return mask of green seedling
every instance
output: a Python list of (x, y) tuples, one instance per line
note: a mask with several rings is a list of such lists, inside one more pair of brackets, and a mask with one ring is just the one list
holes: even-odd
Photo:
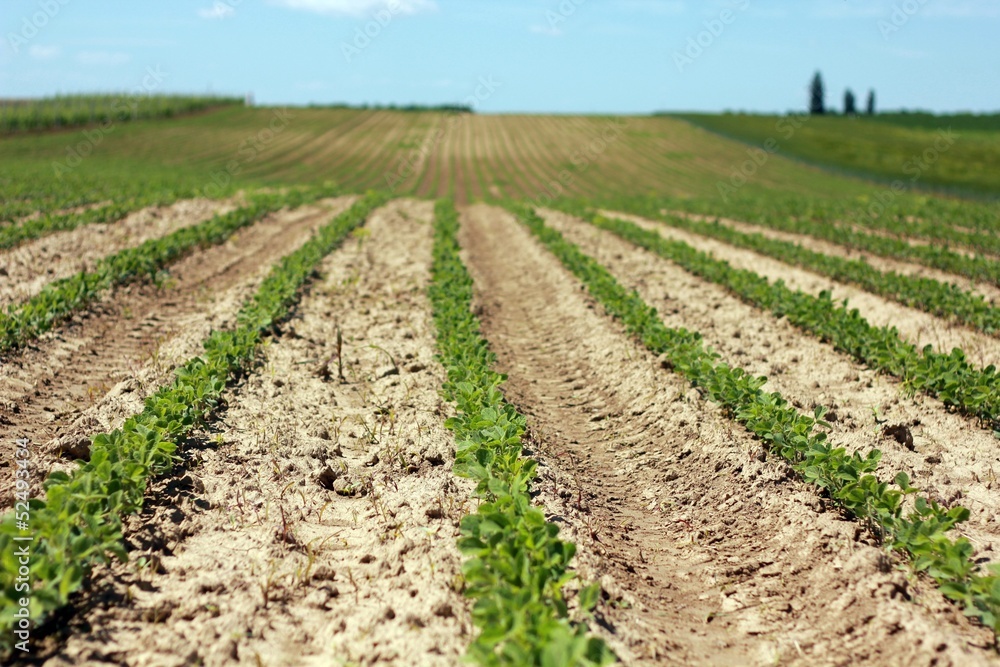
[[(530, 487), (538, 463), (521, 455), (525, 420), (501, 395), (502, 376), (491, 369), (495, 359), (479, 332), (479, 323), (472, 311), (472, 280), (461, 261), (457, 242), (458, 216), (450, 202), (441, 201), (436, 206), (434, 257), (429, 295), (433, 306), (439, 356), (449, 375), (442, 393), (456, 405), (456, 415), (444, 425), (455, 433), (457, 448), (455, 474), (475, 480), (478, 510), (462, 519), (459, 549), (467, 557), (459, 590), (476, 601), (471, 615), (480, 632), (467, 651), (470, 658), (483, 665), (607, 665), (616, 659), (603, 641), (590, 635), (585, 622), (572, 623), (563, 588), (575, 578), (569, 566), (576, 546), (558, 538), (558, 527), (546, 521), (541, 511), (531, 506)], [(586, 588), (578, 606), (586, 613), (597, 600), (592, 588)]]

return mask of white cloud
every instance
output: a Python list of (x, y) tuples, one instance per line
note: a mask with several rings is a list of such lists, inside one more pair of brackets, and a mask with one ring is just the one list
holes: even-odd
[(369, 16), (380, 10), (387, 10), (395, 14), (415, 14), (420, 12), (434, 10), (437, 6), (435, 0), (272, 0), (275, 4), (293, 9), (326, 14), (337, 14), (361, 17)]
[(57, 46), (50, 46), (32, 45), (28, 51), (29, 55), (33, 58), (41, 60), (48, 60), (53, 59), (59, 56), (62, 50)]
[(120, 52), (94, 51), (83, 51), (78, 53), (76, 57), (79, 62), (85, 65), (96, 66), (115, 66), (125, 64), (131, 60), (131, 55)]
[(199, 9), (197, 13), (201, 18), (210, 20), (225, 19), (231, 17), (235, 14), (235, 9), (230, 5), (218, 0), (212, 7)]
[(553, 26), (546, 26), (538, 24), (529, 25), (529, 31), (536, 33), (555, 37), (563, 34), (562, 30)]

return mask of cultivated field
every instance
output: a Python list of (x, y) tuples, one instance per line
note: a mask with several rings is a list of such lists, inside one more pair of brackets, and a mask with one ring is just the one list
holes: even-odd
[(996, 665), (1000, 617), (1000, 499), (996, 487), (1000, 456), (1000, 211), (995, 202), (898, 192), (748, 148), (675, 119), (513, 116), (321, 109), (275, 110), (230, 107), (194, 117), (128, 123), (107, 134), (63, 179), (38, 178), (84, 140), (81, 130), (0, 139), (3, 224), (0, 233), (0, 495), (0, 648), (6, 660), (54, 665), (456, 665), (468, 658), (483, 665)]

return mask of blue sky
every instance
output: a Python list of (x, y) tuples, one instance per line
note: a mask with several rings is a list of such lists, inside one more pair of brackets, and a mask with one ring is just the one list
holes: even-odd
[(0, 9), (0, 97), (29, 97), (75, 92), (135, 90), (152, 70), (160, 73), (154, 92), (253, 93), (258, 104), (349, 103), (434, 103), (471, 101), (481, 112), (647, 112), (655, 110), (723, 110), (782, 111), (805, 108), (807, 82), (818, 68), (824, 75), (829, 105), (839, 108), (845, 87), (851, 87), (862, 102), (869, 87), (876, 89), (880, 108), (922, 108), (937, 111), (1000, 111), (1000, 0), (321, 0), (3, 0)]

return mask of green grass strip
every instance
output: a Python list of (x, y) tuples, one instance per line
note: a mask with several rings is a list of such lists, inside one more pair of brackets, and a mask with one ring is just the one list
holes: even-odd
[(136, 247), (123, 250), (100, 260), (93, 271), (81, 273), (47, 284), (40, 293), (25, 302), (9, 306), (6, 313), (0, 313), (0, 355), (19, 348), (66, 320), (73, 313), (85, 308), (110, 289), (143, 279), (153, 279), (166, 267), (196, 249), (222, 243), (238, 230), (254, 223), (270, 213), (286, 206), (297, 207), (329, 194), (318, 189), (292, 191), (287, 194), (255, 195), (248, 206), (212, 218), (197, 225), (181, 229), (161, 238), (151, 239)]
[[(577, 548), (571, 543), (558, 539), (558, 526), (545, 520), (542, 510), (532, 507), (529, 490), (538, 463), (521, 455), (525, 418), (504, 399), (500, 387), (505, 377), (492, 370), (496, 360), (480, 332), (478, 320), (472, 312), (473, 282), (459, 256), (457, 213), (450, 201), (440, 201), (436, 207), (434, 256), (429, 294), (436, 324), (438, 354), (449, 376), (442, 393), (457, 406), (457, 416), (446, 421), (446, 426), (456, 434), (457, 450), (455, 474), (477, 481), (475, 496), (483, 501), (476, 513), (463, 517), (458, 547), (468, 558), (463, 568), (466, 583), (465, 594), (476, 601), (471, 615), (480, 632), (469, 648), (468, 655), (479, 664), (523, 666), (607, 665), (616, 659), (602, 640), (588, 635), (585, 622), (572, 623), (563, 592), (564, 586), (576, 577), (569, 566)], [(578, 620), (583, 621), (598, 600), (599, 585), (584, 586), (578, 597)]]
[[(0, 524), (0, 645), (8, 649), (20, 639), (16, 634), (21, 598), (26, 598), (31, 627), (41, 623), (49, 613), (67, 604), (72, 593), (79, 589), (92, 564), (109, 560), (112, 555), (125, 562), (121, 517), (141, 509), (148, 479), (171, 470), (177, 445), (197, 427), (207, 422), (217, 408), (228, 382), (251, 367), (264, 334), (288, 314), (319, 262), (342, 243), (347, 234), (362, 224), (372, 209), (386, 201), (386, 195), (371, 193), (319, 230), (311, 240), (276, 264), (252, 298), (241, 307), (235, 330), (213, 332), (204, 342), (204, 354), (191, 360), (177, 370), (174, 382), (147, 399), (143, 412), (128, 419), (120, 429), (93, 437), (90, 459), (71, 473), (53, 472), (45, 482), (45, 498), (32, 498), (24, 508), (27, 491), (19, 488), (16, 512), (7, 515)], [(21, 513), (26, 514), (27, 529), (18, 528)]]
[(768, 379), (749, 375), (744, 370), (718, 362), (719, 355), (705, 346), (699, 333), (665, 327), (658, 313), (635, 293), (623, 288), (607, 270), (549, 226), (528, 206), (512, 205), (511, 210), (551, 252), (586, 285), (591, 294), (655, 355), (664, 355), (673, 369), (696, 386), (778, 454), (788, 460), (803, 479), (822, 488), (834, 502), (868, 526), (887, 545), (909, 557), (915, 570), (929, 574), (945, 596), (963, 606), (965, 613), (993, 630), (995, 639), (1000, 629), (1000, 564), (983, 568), (973, 558), (973, 547), (964, 536), (952, 541), (946, 533), (969, 516), (968, 509), (958, 506), (946, 509), (923, 497), (916, 497), (905, 516), (904, 498), (918, 493), (904, 472), (896, 475), (892, 484), (879, 481), (875, 474), (882, 453), (878, 450), (851, 454), (828, 443), (825, 432), (814, 432), (817, 426), (829, 427), (822, 419), (825, 409), (817, 408), (812, 416), (800, 414), (777, 392), (765, 393), (761, 389)]
[(614, 233), (624, 239), (661, 256), (695, 275), (724, 287), (751, 305), (771, 312), (855, 358), (869, 367), (901, 379), (909, 389), (921, 391), (964, 413), (980, 419), (988, 428), (1000, 429), (1000, 374), (993, 365), (978, 370), (966, 360), (964, 352), (957, 348), (946, 354), (935, 352), (930, 344), (921, 349), (902, 339), (895, 327), (875, 327), (862, 317), (857, 309), (849, 309), (846, 301), (840, 303), (833, 301), (829, 292), (821, 292), (818, 297), (788, 288), (780, 281), (773, 283), (751, 271), (738, 269), (682, 242), (667, 239), (657, 233), (619, 219), (610, 219), (592, 212), (568, 206), (565, 210), (581, 216), (596, 226)]
[(880, 271), (861, 259), (846, 259), (809, 250), (795, 243), (769, 238), (759, 233), (743, 233), (718, 222), (708, 223), (671, 215), (655, 215), (654, 219), (674, 227), (720, 240), (728, 244), (748, 249), (838, 280), (856, 285), (867, 291), (937, 316), (954, 319), (988, 334), (1000, 333), (1000, 308), (995, 307), (982, 296), (933, 279)]

